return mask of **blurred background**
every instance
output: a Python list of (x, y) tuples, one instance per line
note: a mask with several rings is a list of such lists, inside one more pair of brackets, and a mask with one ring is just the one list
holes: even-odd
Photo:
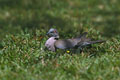
[(100, 32), (103, 37), (110, 38), (116, 36), (120, 34), (120, 0), (0, 0), (0, 40), (1, 40), (8, 34), (18, 34), (26, 29), (31, 32), (37, 29), (41, 30), (42, 29), (46, 31), (47, 30), (52, 27), (54, 27), (58, 29), (62, 32), (64, 28), (64, 32), (62, 33), (67, 33), (67, 32), (72, 34), (74, 31), (79, 32), (93, 30)]

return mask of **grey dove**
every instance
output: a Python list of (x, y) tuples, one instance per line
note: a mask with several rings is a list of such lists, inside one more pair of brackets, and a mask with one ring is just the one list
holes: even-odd
[(48, 50), (52, 51), (56, 51), (56, 49), (67, 49), (76, 48), (80, 48), (93, 44), (98, 43), (100, 43), (105, 42), (103, 40), (91, 41), (91, 39), (86, 37), (87, 33), (88, 32), (86, 32), (82, 34), (78, 37), (77, 38), (67, 39), (59, 40), (59, 34), (57, 30), (53, 28), (52, 28), (48, 31), (47, 36), (48, 34), (49, 38), (46, 42), (45, 45), (48, 49)]

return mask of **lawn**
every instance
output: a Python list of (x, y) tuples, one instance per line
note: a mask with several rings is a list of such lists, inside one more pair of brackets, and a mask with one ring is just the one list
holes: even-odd
[[(118, 0), (61, 0), (46, 0), (48, 1), (42, 0), (0, 0), (0, 79), (3, 80), (120, 80), (120, 23), (120, 1)], [(101, 40), (106, 40), (106, 42), (101, 44), (96, 44), (92, 45), (92, 48), (84, 48), (82, 52), (80, 52), (77, 49), (76, 52), (72, 52), (68, 53), (62, 50), (57, 50), (57, 52), (53, 52), (46, 50), (44, 46), (45, 42), (48, 38), (46, 35), (47, 31), (52, 27), (58, 29), (61, 39), (65, 38), (65, 39), (74, 37), (79, 35), (84, 32), (88, 32), (88, 36), (93, 38), (96, 40), (100, 39)]]

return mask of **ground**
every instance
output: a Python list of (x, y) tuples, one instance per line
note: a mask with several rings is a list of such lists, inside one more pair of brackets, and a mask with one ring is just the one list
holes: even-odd
[[(120, 55), (120, 35), (119, 37), (120, 31), (120, 1), (118, 0), (61, 0), (47, 0), (49, 1), (41, 0), (18, 0), (20, 1), (15, 0), (9, 1), (11, 0), (0, 0), (0, 57), (0, 79), (3, 80), (119, 80), (120, 78), (120, 59), (119, 61)], [(66, 38), (71, 38), (79, 35), (84, 32), (88, 32), (88, 37), (91, 37), (96, 40), (100, 39), (101, 40), (106, 40), (106, 42), (101, 44), (96, 44), (92, 45), (92, 48), (84, 48), (82, 52), (77, 51), (75, 52), (59, 50), (57, 52), (53, 52), (46, 50), (44, 44), (47, 39), (46, 32), (52, 27), (57, 28), (60, 34), (61, 39)]]

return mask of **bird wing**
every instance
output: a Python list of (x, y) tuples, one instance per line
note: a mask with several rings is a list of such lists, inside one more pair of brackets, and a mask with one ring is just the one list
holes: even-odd
[(64, 49), (71, 48), (74, 46), (73, 41), (72, 43), (71, 39), (67, 39), (65, 40), (57, 40), (55, 43), (55, 47), (60, 49)]
[(80, 37), (69, 39), (61, 40), (57, 40), (55, 43), (55, 47), (61, 49), (66, 49), (76, 47), (74, 46), (78, 45), (78, 43), (82, 41), (84, 38), (85, 40), (85, 38), (87, 34), (87, 32), (84, 33), (79, 36)]

